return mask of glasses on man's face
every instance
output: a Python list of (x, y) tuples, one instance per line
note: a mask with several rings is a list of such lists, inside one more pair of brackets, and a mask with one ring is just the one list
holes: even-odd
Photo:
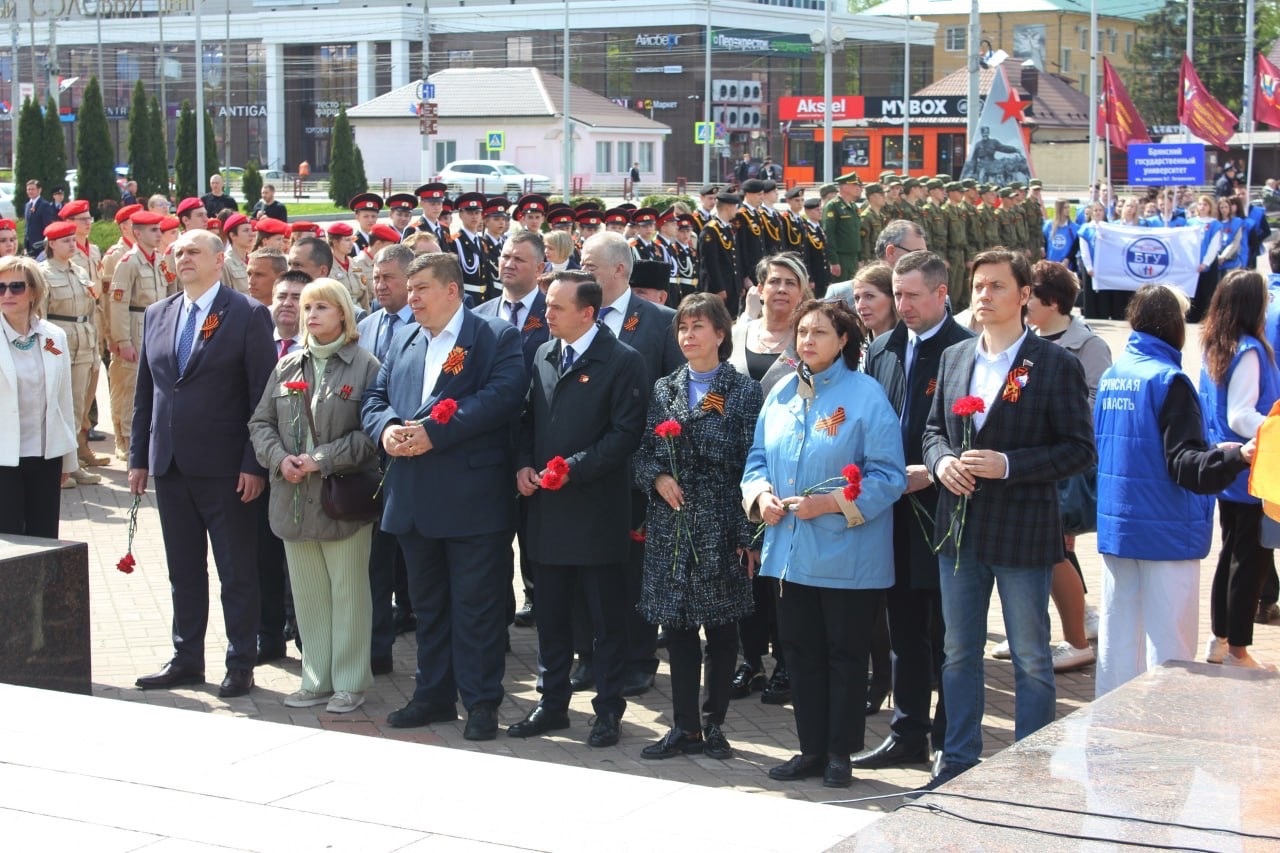
[(25, 281), (0, 282), (0, 292), (2, 292), (7, 288), (9, 292), (14, 295), (21, 295), (27, 290), (27, 282)]

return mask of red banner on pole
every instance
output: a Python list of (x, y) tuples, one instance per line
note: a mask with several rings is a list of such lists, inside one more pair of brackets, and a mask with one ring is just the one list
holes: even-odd
[(1254, 117), (1256, 121), (1280, 128), (1280, 70), (1263, 55), (1258, 53), (1257, 62), (1255, 105)]
[(1187, 127), (1191, 133), (1223, 150), (1227, 150), (1229, 141), (1238, 124), (1237, 118), (1210, 94), (1200, 81), (1189, 57), (1184, 55), (1180, 75), (1178, 119), (1180, 123)]
[(1126, 150), (1130, 142), (1151, 142), (1147, 129), (1118, 74), (1108, 60), (1104, 56), (1103, 61), (1104, 85), (1103, 90), (1102, 120), (1099, 125), (1100, 136), (1107, 136), (1106, 129), (1110, 128), (1110, 143), (1121, 150)]

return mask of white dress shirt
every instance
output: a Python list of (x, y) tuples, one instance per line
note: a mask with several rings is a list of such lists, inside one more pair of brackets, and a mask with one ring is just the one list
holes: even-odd
[(985, 340), (984, 336), (979, 336), (975, 350), (975, 365), (970, 384), (970, 394), (982, 398), (985, 403), (985, 410), (972, 416), (975, 432), (981, 429), (992, 406), (1002, 393), (1007, 379), (1013, 367), (1012, 361), (1028, 336), (1026, 327), (1019, 338), (1003, 351), (993, 354), (987, 353), (984, 347)]
[(437, 335), (433, 335), (424, 328), (424, 335), (428, 341), (427, 350), (424, 362), (424, 375), (421, 402), (425, 403), (430, 397), (438, 380), (442, 368), (459, 335), (464, 317), (464, 308), (460, 305), (444, 329)]
[(578, 362), (594, 340), (598, 332), (598, 326), (593, 323), (581, 337), (574, 341), (570, 342), (561, 341), (561, 360), (566, 346), (572, 347), (574, 355), (574, 364)]
[(45, 419), (48, 408), (46, 398), (46, 384), (42, 351), (43, 343), (34, 332), (35, 318), (33, 313), (31, 321), (32, 330), (29, 334), (34, 340), (29, 350), (22, 350), (11, 344), (15, 340), (25, 339), (10, 326), (6, 318), (0, 317), (0, 324), (3, 328), (4, 345), (10, 350), (16, 376), (16, 392), (19, 432), (18, 453), (19, 457), (45, 458)]
[[(534, 287), (520, 299), (516, 301), (519, 306), (518, 327), (522, 328), (527, 321), (538, 293), (538, 288)], [(504, 293), (501, 298), (502, 303), (499, 307), (499, 316), (508, 322), (512, 321), (511, 311), (509, 307), (510, 301), (508, 295)]]
[(910, 370), (914, 357), (915, 350), (921, 343), (930, 339), (937, 334), (946, 320), (946, 316), (932, 328), (922, 333), (918, 334), (908, 329), (908, 338), (904, 368), (904, 383), (908, 382)]
[(193, 303), (184, 293), (182, 301), (182, 311), (177, 324), (174, 341), (176, 350), (181, 339), (183, 329), (188, 322), (190, 308), (194, 304), (197, 308), (195, 327), (196, 337), (192, 344), (194, 353), (195, 341), (199, 336), (204, 323), (221, 286), (220, 282), (216, 282)]
[[(602, 321), (616, 337), (620, 337), (623, 325), (626, 319), (632, 294), (629, 286), (619, 298), (609, 305), (601, 308), (608, 307), (614, 309)], [(579, 352), (578, 348), (575, 343), (574, 352)]]

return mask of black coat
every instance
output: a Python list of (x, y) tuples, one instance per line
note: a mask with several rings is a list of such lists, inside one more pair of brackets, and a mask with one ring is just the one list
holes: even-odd
[(639, 353), (644, 360), (646, 372), (646, 392), (650, 391), (657, 379), (668, 375), (686, 361), (677, 342), (673, 325), (675, 314), (674, 309), (652, 303), (637, 296), (633, 290), (627, 309), (627, 314), (617, 339)]
[(547, 565), (589, 566), (625, 563), (630, 549), (631, 485), (629, 461), (640, 442), (651, 384), (646, 379), (644, 360), (635, 350), (619, 342), (603, 324), (597, 324), (597, 337), (563, 377), (559, 373), (561, 342), (552, 338), (537, 351), (522, 421), (517, 467), (542, 471), (551, 458), (561, 456), (570, 464), (568, 483), (556, 491), (540, 489), (530, 498), (526, 538), (531, 561)]

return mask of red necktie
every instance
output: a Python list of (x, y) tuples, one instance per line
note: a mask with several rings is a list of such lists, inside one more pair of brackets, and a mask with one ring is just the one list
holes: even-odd
[(291, 339), (281, 339), (279, 342), (279, 348), (278, 359), (282, 359), (289, 353), (290, 347), (293, 342)]

